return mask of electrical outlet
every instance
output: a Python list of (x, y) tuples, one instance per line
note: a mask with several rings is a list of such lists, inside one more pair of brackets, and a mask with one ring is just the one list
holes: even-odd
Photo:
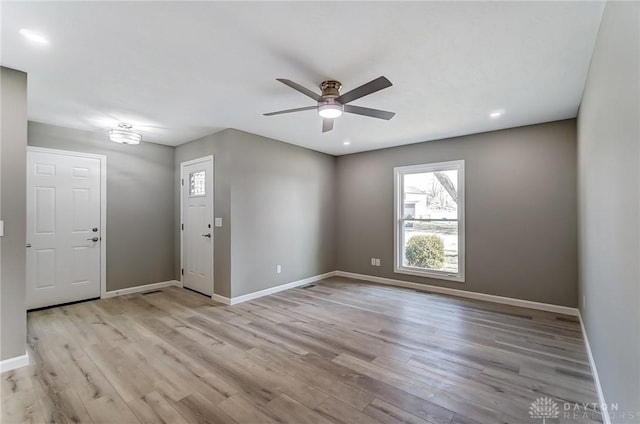
[(380, 260), (381, 259), (377, 258), (375, 260), (375, 266), (380, 266)]
[(375, 266), (376, 261), (375, 258), (371, 258), (371, 266)]
[(279, 274), (282, 272), (282, 268), (281, 265), (277, 265), (276, 268), (276, 273)]

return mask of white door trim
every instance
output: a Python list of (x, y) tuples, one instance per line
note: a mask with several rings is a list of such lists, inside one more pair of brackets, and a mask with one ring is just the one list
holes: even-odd
[(43, 148), (41, 147), (27, 146), (27, 152), (36, 152), (62, 155), (96, 159), (100, 161), (100, 221), (101, 229), (100, 276), (101, 298), (105, 296), (106, 292), (106, 265), (107, 231), (106, 209), (107, 191), (107, 157), (103, 155), (57, 149)]
[[(182, 181), (184, 171), (184, 167), (202, 162), (212, 161), (213, 173), (212, 180), (213, 178), (212, 202), (213, 208), (212, 215), (215, 216), (215, 166), (214, 155), (206, 156), (186, 161), (180, 163), (180, 172), (179, 176), (180, 192), (180, 221), (179, 225), (180, 237), (180, 267), (182, 272), (184, 268), (184, 232), (182, 228), (184, 221), (183, 208), (184, 204), (183, 200), (184, 190), (184, 185)], [(214, 272), (215, 244), (215, 226), (212, 226), (212, 232), (213, 236), (212, 249), (213, 256), (212, 260), (211, 271), (212, 281), (213, 285), (212, 290), (212, 299), (215, 295), (215, 280), (213, 272)], [(184, 277), (181, 272), (180, 275), (180, 283), (184, 288)]]

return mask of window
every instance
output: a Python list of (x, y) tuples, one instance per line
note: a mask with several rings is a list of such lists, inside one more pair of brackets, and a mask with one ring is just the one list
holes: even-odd
[(395, 272), (463, 282), (464, 278), (464, 161), (454, 161), (395, 168)]
[(205, 196), (206, 193), (205, 188), (205, 176), (206, 174), (204, 170), (196, 172), (189, 174), (189, 197), (196, 197)]

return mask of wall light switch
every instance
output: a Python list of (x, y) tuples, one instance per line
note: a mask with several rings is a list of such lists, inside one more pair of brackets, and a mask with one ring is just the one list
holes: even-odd
[(276, 268), (276, 273), (279, 274), (282, 272), (282, 268), (281, 265), (277, 265)]
[(380, 266), (380, 260), (381, 259), (377, 258), (375, 260), (375, 266)]
[(214, 221), (215, 228), (216, 227), (222, 227), (222, 218), (218, 217), (216, 217)]
[(371, 265), (374, 266), (375, 266), (375, 258), (371, 258)]

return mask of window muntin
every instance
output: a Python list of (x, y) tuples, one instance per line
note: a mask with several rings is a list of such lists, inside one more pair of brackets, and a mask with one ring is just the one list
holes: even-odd
[(395, 272), (464, 282), (464, 161), (447, 162), (395, 168), (395, 179), (396, 183), (395, 198)]
[(189, 197), (198, 197), (205, 196), (206, 192), (206, 184), (205, 180), (206, 174), (206, 170), (194, 172), (189, 174)]

